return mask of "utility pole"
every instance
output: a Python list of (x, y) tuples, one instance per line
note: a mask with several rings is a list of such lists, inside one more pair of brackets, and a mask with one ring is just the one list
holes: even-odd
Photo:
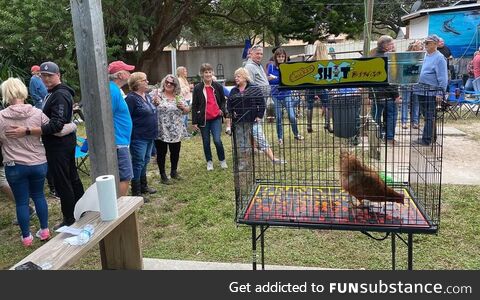
[(365, 13), (364, 34), (364, 41), (363, 52), (363, 56), (366, 57), (369, 55), (370, 49), (371, 36), (373, 17), (374, 0), (364, 0), (365, 8)]

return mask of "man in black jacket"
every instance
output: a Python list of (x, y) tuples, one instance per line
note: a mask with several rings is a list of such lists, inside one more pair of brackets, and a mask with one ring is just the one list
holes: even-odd
[(64, 125), (72, 121), (73, 111), (73, 102), (74, 91), (69, 87), (61, 82), (60, 74), (58, 66), (52, 62), (43, 62), (40, 67), (41, 77), (49, 92), (44, 103), (43, 111), (50, 119), (49, 123), (41, 127), (42, 134), (42, 138), (46, 151), (47, 161), (50, 169), (53, 175), (55, 188), (60, 197), (63, 221), (59, 226), (67, 225), (68, 226), (75, 222), (73, 214), (76, 203), (84, 193), (84, 189), (76, 168), (75, 159), (76, 136), (75, 132), (62, 137), (52, 135), (61, 131)]
[(76, 203), (84, 193), (84, 189), (76, 168), (75, 161), (76, 133), (73, 132), (67, 135), (60, 137), (52, 135), (61, 131), (64, 125), (71, 122), (73, 113), (73, 101), (74, 91), (69, 87), (61, 82), (59, 67), (54, 62), (43, 62), (40, 67), (41, 78), (47, 88), (48, 93), (44, 101), (43, 111), (50, 119), (49, 123), (35, 128), (17, 127), (6, 131), (6, 135), (12, 137), (21, 137), (27, 135), (42, 135), (42, 139), (46, 152), (48, 167), (53, 176), (55, 188), (60, 198), (63, 217), (63, 221), (55, 226), (54, 229), (64, 226), (69, 226), (75, 222), (74, 214), (74, 208)]

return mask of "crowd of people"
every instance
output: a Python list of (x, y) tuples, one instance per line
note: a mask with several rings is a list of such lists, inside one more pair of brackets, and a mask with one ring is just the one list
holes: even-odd
[[(280, 73), (279, 66), (290, 59), (284, 48), (278, 47), (266, 67), (262, 65), (263, 47), (255, 45), (249, 49), (247, 61), (234, 72), (235, 86), (229, 91), (215, 80), (212, 66), (207, 63), (201, 65), (199, 71), (202, 81), (194, 85), (188, 81), (188, 70), (180, 66), (175, 74), (167, 74), (153, 90), (144, 72), (133, 72), (136, 67), (119, 60), (108, 64), (109, 85), (121, 196), (127, 195), (130, 186), (132, 195), (143, 196), (156, 193), (155, 189), (148, 185), (147, 168), (153, 153), (156, 153), (156, 160), (162, 184), (169, 185), (180, 179), (179, 166), (182, 140), (192, 135), (187, 131), (190, 113), (193, 132), (201, 135), (207, 171), (212, 171), (215, 166), (211, 148), (212, 137), (220, 169), (228, 168), (222, 137), (222, 124), (226, 122), (226, 133), (230, 134), (231, 121), (235, 124), (235, 151), (240, 158), (238, 170), (248, 167), (247, 158), (253, 151), (262, 152), (274, 164), (287, 164), (286, 160), (275, 156), (263, 129), (263, 120), (268, 99), (273, 101), (276, 120), (277, 143), (284, 144), (283, 111), (287, 113), (294, 141), (300, 143), (304, 141), (297, 122), (299, 97), (292, 90), (278, 89)], [(23, 245), (28, 246), (34, 241), (30, 229), (30, 217), (36, 212), (41, 226), (35, 235), (41, 240), (49, 240), (48, 207), (44, 192), (44, 184), (47, 177), (51, 191), (60, 198), (63, 219), (53, 229), (75, 223), (73, 212), (76, 203), (85, 192), (75, 165), (76, 125), (72, 122), (74, 91), (62, 82), (59, 66), (51, 61), (31, 68), (32, 75), (28, 89), (20, 79), (10, 78), (2, 83), (2, 94), (5, 107), (0, 113), (0, 141), (2, 149), (0, 188), (16, 205), (17, 221), (21, 231)], [(425, 118), (421, 145), (431, 144), (435, 107), (443, 94), (408, 93), (401, 95), (394, 88), (370, 94), (373, 120), (379, 124), (386, 143), (394, 144), (397, 119), (397, 107), (401, 101), (401, 122), (404, 129), (408, 128), (409, 117), (413, 128), (419, 128), (419, 114)], [(431, 35), (424, 42), (414, 41), (407, 51), (427, 51), (418, 83), (445, 91), (448, 81), (447, 60), (437, 48), (443, 44), (438, 36)], [(319, 89), (305, 99), (307, 114), (307, 134), (314, 131), (312, 124), (314, 103), (320, 100), (324, 117), (325, 131), (333, 132), (330, 122), (329, 90)], [(393, 38), (382, 35), (372, 56), (383, 56), (388, 52), (395, 51)], [(304, 60), (330, 60), (325, 44), (316, 42), (314, 55)], [(170, 172), (166, 170), (167, 152), (170, 159)], [(28, 95), (32, 98), (34, 106), (26, 103)], [(126, 95), (123, 90), (127, 85), (129, 91)], [(28, 204), (32, 198), (35, 208)]]

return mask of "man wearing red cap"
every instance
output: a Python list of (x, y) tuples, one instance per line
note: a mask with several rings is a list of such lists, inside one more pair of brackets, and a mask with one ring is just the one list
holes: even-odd
[(130, 71), (134, 70), (135, 66), (126, 64), (122, 61), (114, 61), (108, 65), (110, 96), (111, 94), (112, 112), (117, 156), (119, 171), (120, 189), (120, 196), (125, 196), (127, 194), (130, 181), (133, 177), (133, 171), (129, 148), (132, 129), (132, 122), (128, 107), (124, 99), (124, 95), (121, 87), (127, 84), (128, 79), (130, 76)]
[(42, 109), (42, 104), (43, 100), (47, 94), (47, 90), (45, 86), (40, 77), (40, 66), (36, 65), (35, 65), (31, 67), (31, 72), (32, 76), (29, 83), (29, 93), (33, 100), (34, 104), (36, 108)]

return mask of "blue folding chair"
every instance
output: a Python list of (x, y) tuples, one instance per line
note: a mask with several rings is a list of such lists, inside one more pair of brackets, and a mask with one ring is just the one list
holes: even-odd
[[(474, 91), (465, 91), (466, 96), (464, 100), (463, 102), (462, 100), (462, 106), (466, 108), (467, 110), (466, 112), (461, 115), (465, 118), (472, 114), (475, 114), (475, 116), (478, 116), (480, 109), (480, 78), (476, 78), (473, 82)], [(474, 112), (475, 108), (477, 108), (476, 112)]]
[(88, 163), (87, 165), (86, 163), (89, 155), (88, 154), (88, 143), (87, 139), (80, 137), (77, 136), (77, 144), (75, 150), (75, 158), (77, 170), (83, 173), (88, 176), (90, 176)]

